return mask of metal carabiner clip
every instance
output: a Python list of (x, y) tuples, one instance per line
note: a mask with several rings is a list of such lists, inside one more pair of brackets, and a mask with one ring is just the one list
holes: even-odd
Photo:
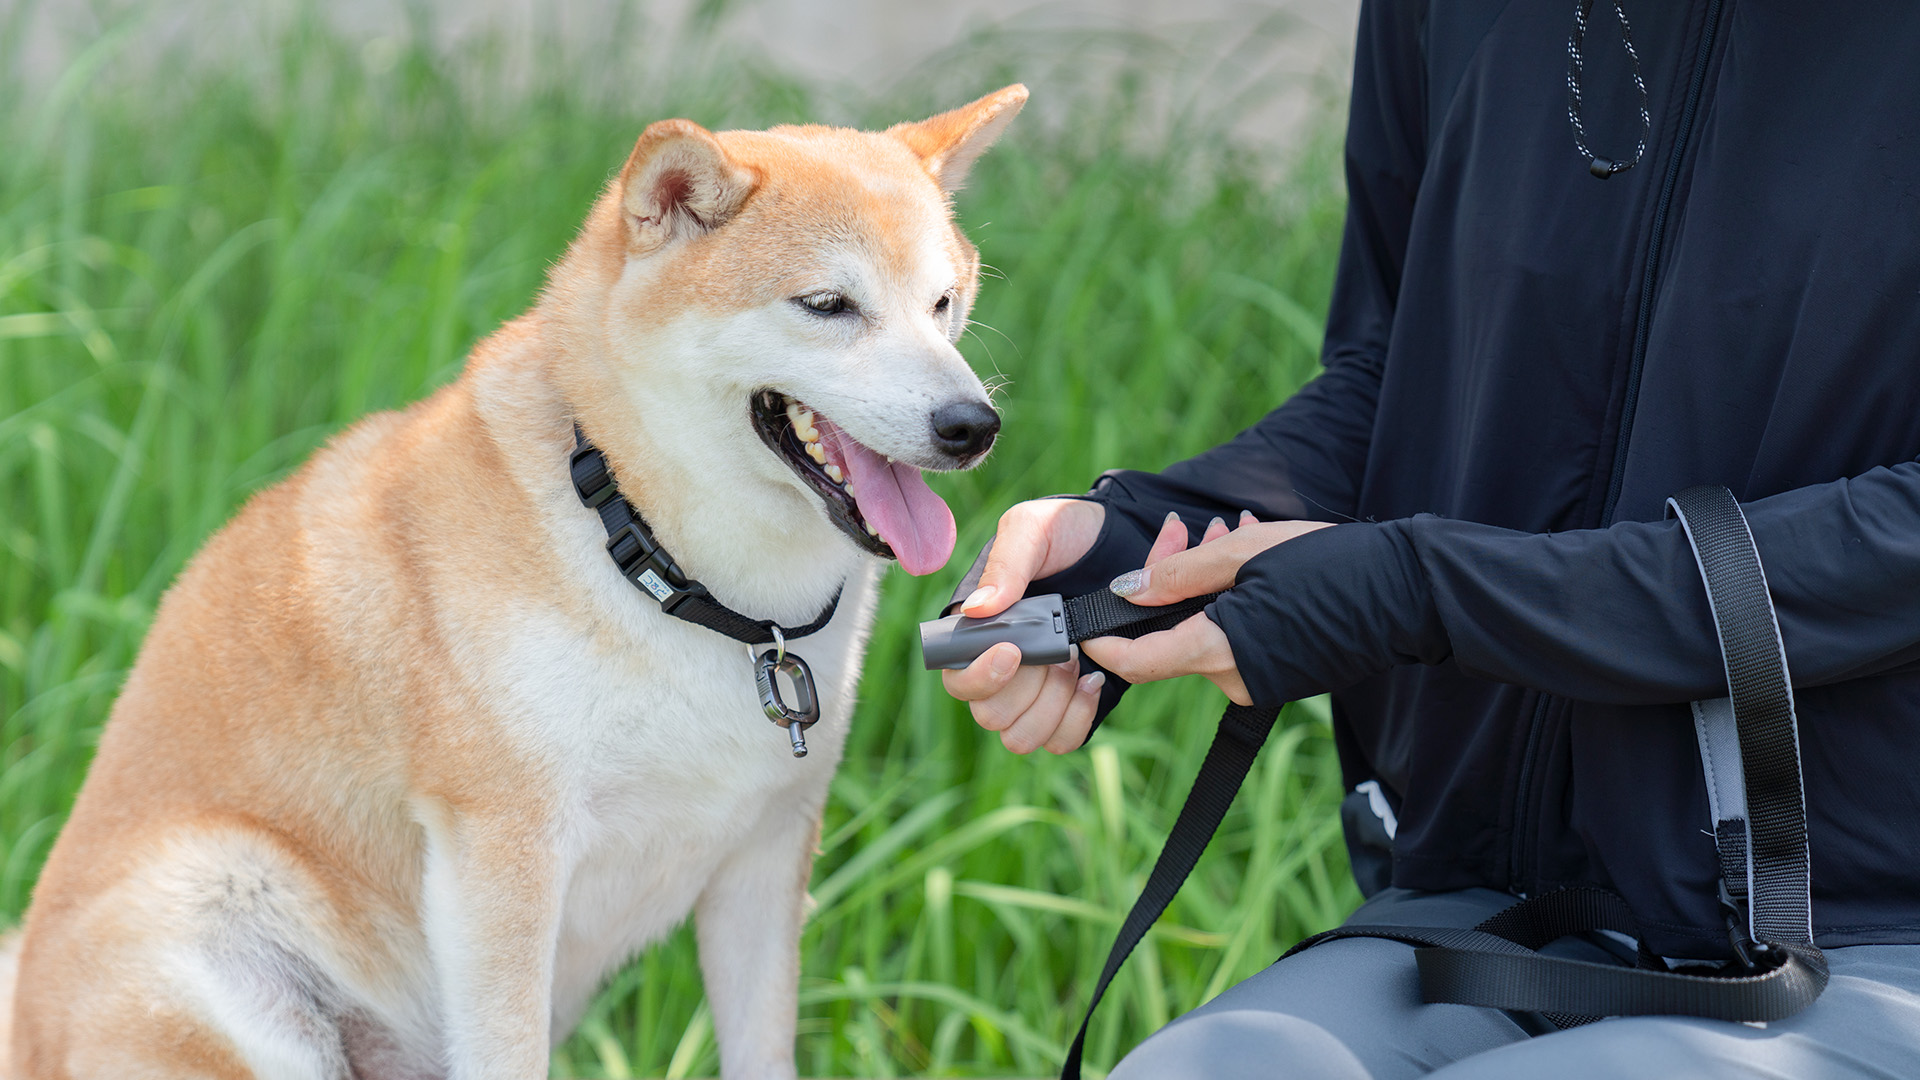
[[(755, 679), (763, 710), (772, 722), (788, 731), (794, 757), (806, 757), (808, 750), (803, 733), (820, 719), (819, 702), (810, 669), (800, 656), (786, 652), (783, 640), (778, 648), (754, 655)], [(775, 673), (784, 674), (791, 680), (797, 701), (791, 707), (783, 700)]]

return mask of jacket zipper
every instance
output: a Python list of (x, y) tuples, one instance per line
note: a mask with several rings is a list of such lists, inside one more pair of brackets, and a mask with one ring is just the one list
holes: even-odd
[[(1649, 339), (1665, 233), (1686, 152), (1705, 89), (1706, 80), (1724, 0), (1710, 0), (1672, 150), (1654, 212), (1642, 278), (1633, 343), (1615, 450), (1600, 526), (1612, 525), (1624, 482), (1630, 440)], [(1532, 890), (1531, 839), (1542, 771), (1539, 765), (1550, 698), (1542, 693), (1533, 710), (1524, 747), (1513, 819), (1510, 882), (1512, 888)]]
[(1537, 695), (1528, 730), (1517, 787), (1518, 795), (1513, 816), (1510, 859), (1510, 887), (1525, 894), (1532, 892), (1532, 883), (1528, 877), (1532, 869), (1529, 857), (1534, 812), (1537, 805), (1536, 776), (1549, 699), (1545, 693)]
[(1710, 1), (1672, 152), (1655, 209), (1641, 286), (1634, 340), (1610, 479), (1601, 517), (1602, 528), (1612, 524), (1624, 481), (1630, 439), (1650, 333), (1650, 327), (1667, 223), (1685, 154), (1704, 91), (1710, 58), (1716, 41), (1723, 0)]

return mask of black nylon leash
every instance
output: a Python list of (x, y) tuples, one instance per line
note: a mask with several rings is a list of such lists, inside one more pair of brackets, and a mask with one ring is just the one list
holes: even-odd
[[(804, 731), (819, 719), (819, 702), (808, 665), (798, 655), (789, 653), (785, 642), (813, 634), (826, 626), (836, 613), (843, 589), (838, 589), (814, 620), (790, 628), (769, 620), (752, 619), (720, 603), (702, 583), (686, 575), (651, 531), (641, 514), (620, 491), (603, 451), (592, 445), (576, 423), (573, 430), (577, 441), (569, 463), (570, 476), (581, 502), (598, 513), (608, 535), (606, 550), (624, 579), (660, 604), (663, 613), (721, 634), (748, 646), (754, 661), (754, 676), (764, 712), (774, 723), (788, 730), (795, 757), (807, 756)], [(797, 701), (791, 706), (784, 702), (774, 673), (785, 674), (793, 684)], [(759, 653), (754, 646), (770, 643), (776, 648)]]
[(1093, 1013), (1121, 966), (1173, 899), (1211, 840), (1277, 720), (1279, 708), (1233, 705), (1228, 706), (1179, 815), (1140, 895), (1126, 917), (1104, 965), (1084, 1017), (1065, 1058), (1061, 1074), (1063, 1080), (1079, 1080), (1084, 1046)]
[[(1716, 827), (1723, 867), (1731, 865), (1730, 851), (1740, 851), (1750, 872), (1739, 882), (1723, 882), (1723, 894), (1751, 895), (1751, 915), (1730, 901), (1729, 925), (1738, 958), (1716, 975), (1677, 974), (1642, 948), (1641, 967), (1629, 968), (1544, 956), (1535, 950), (1568, 935), (1608, 929), (1640, 938), (1639, 925), (1622, 898), (1602, 888), (1559, 889), (1520, 902), (1471, 929), (1360, 925), (1335, 928), (1297, 944), (1286, 956), (1327, 941), (1355, 937), (1385, 938), (1415, 945), (1424, 1000), (1543, 1013), (1560, 1028), (1618, 1015), (1682, 1015), (1737, 1021), (1767, 1021), (1791, 1016), (1820, 996), (1829, 978), (1824, 956), (1812, 942), (1805, 815), (1789, 675), (1759, 556), (1737, 502), (1725, 487), (1697, 487), (1677, 494), (1669, 505), (1688, 533), (1713, 610), (1739, 730), (1751, 817), (1750, 835), (1719, 837), (1729, 830)], [(1079, 1080), (1086, 1036), (1094, 1010), (1125, 960), (1170, 903), (1218, 828), (1277, 719), (1278, 709), (1230, 705), (1142, 892), (1123, 923), (1061, 1069), (1062, 1080)], [(1102, 590), (1068, 602), (1084, 605), (1087, 638), (1132, 605)]]
[[(1206, 849), (1278, 718), (1279, 709), (1229, 705), (1181, 810), (1143, 890), (1126, 917), (1110, 951), (1062, 1068), (1062, 1077), (1078, 1079), (1087, 1032), (1095, 1009), (1126, 959), (1165, 910)], [(1102, 636), (1138, 637), (1172, 628), (1206, 607), (1221, 594), (1211, 593), (1159, 607), (1138, 606), (1103, 589), (1064, 601), (1068, 638), (1075, 643)]]
[(1104, 589), (1063, 601), (1068, 641), (1076, 643), (1103, 636), (1114, 636), (1134, 639), (1156, 632), (1171, 629), (1206, 607), (1222, 594), (1215, 592), (1189, 598), (1161, 606), (1136, 605)]

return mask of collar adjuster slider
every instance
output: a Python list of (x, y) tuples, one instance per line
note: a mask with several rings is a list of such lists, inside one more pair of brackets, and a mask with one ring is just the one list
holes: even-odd
[(652, 596), (669, 615), (689, 597), (705, 592), (703, 587), (689, 580), (653, 536), (636, 522), (629, 522), (611, 535), (606, 543), (606, 548), (622, 575), (638, 588)]
[(577, 495), (585, 506), (596, 509), (619, 493), (603, 452), (590, 444), (581, 444), (570, 456), (570, 475)]

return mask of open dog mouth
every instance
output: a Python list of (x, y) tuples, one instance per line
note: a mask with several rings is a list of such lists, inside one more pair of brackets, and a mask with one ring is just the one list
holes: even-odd
[(857, 441), (832, 421), (800, 402), (774, 390), (761, 390), (750, 398), (750, 413), (760, 438), (821, 497), (831, 520), (864, 550), (899, 561), (908, 573), (919, 576), (941, 569), (951, 556), (956, 538), (955, 520), (945, 502), (927, 486), (919, 468), (886, 458)]

